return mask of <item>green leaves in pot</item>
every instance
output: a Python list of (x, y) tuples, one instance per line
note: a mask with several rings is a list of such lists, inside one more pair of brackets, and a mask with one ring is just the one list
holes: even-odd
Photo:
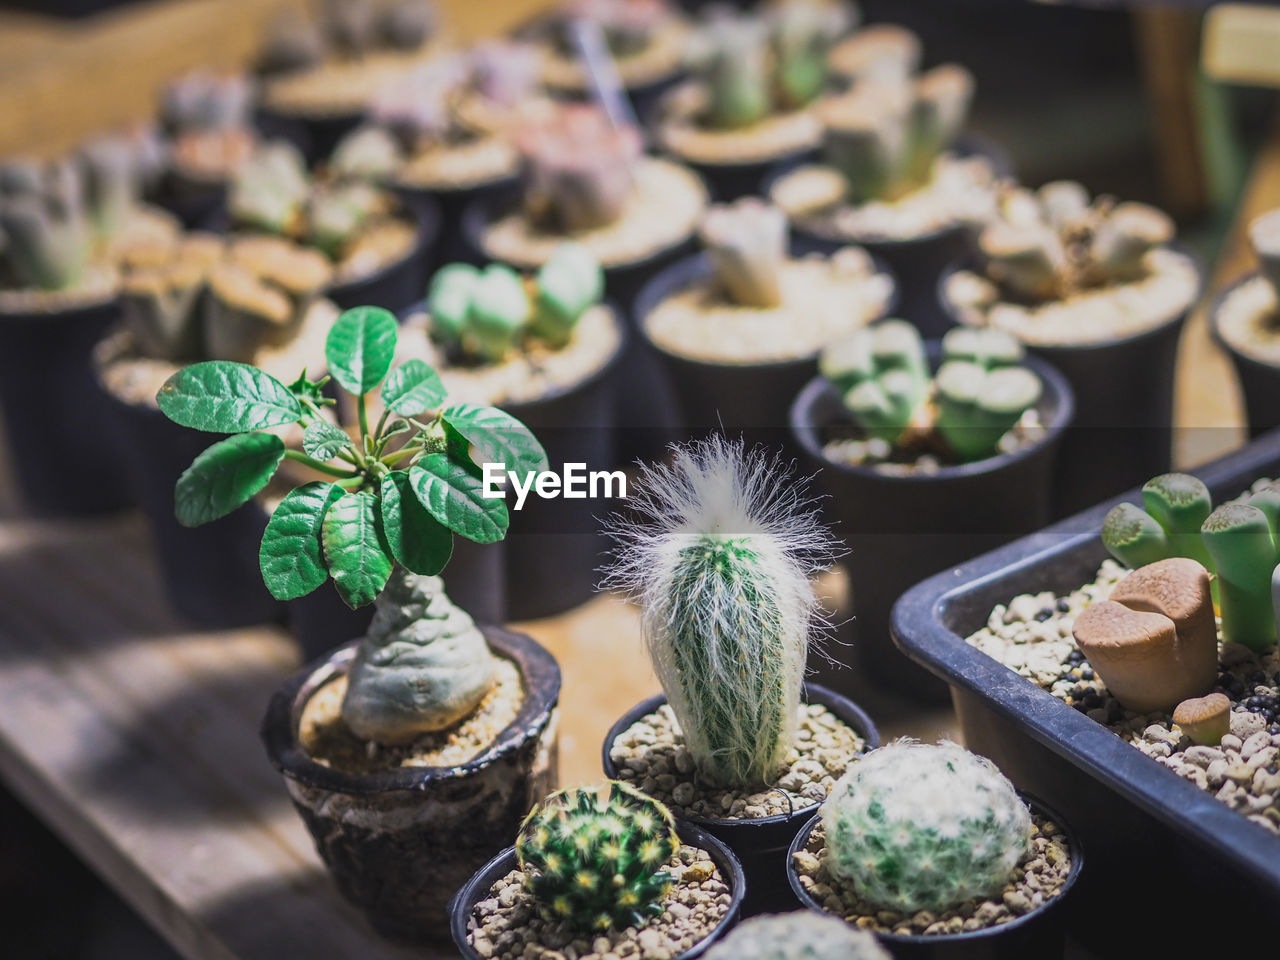
[[(193, 527), (228, 515), (264, 488), (284, 459), (296, 460), (327, 478), (302, 484), (284, 497), (266, 527), (259, 556), (264, 582), (274, 597), (287, 601), (310, 593), (331, 578), (344, 601), (353, 608), (369, 604), (383, 590), (396, 563), (415, 575), (435, 576), (448, 564), (454, 533), (485, 544), (504, 538), (509, 520), (504, 499), (485, 496), (481, 469), (472, 455), (520, 471), (548, 469), (545, 451), (525, 425), (498, 408), (448, 403), (439, 374), (418, 359), (391, 370), (397, 342), (397, 325), (391, 313), (371, 306), (348, 310), (335, 321), (326, 343), (327, 364), (337, 384), (357, 397), (358, 431), (350, 434), (324, 417), (326, 378), (311, 382), (304, 373), (290, 386), (249, 365), (226, 361), (196, 363), (171, 376), (156, 397), (165, 416), (184, 427), (231, 435), (202, 452), (177, 481), (174, 511), (182, 524)], [(378, 386), (384, 411), (374, 425), (369, 423), (367, 393)], [(302, 450), (287, 448), (278, 429), (295, 425), (302, 428)]]

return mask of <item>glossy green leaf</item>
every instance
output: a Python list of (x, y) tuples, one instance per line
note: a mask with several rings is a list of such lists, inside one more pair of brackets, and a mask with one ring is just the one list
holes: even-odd
[(482, 466), (483, 462), (503, 463), (507, 469), (522, 473), (529, 471), (542, 472), (548, 470), (548, 460), (544, 449), (528, 427), (506, 412), (494, 407), (463, 403), (450, 405), (442, 412), (443, 419), (469, 441), (476, 448)]
[(373, 601), (384, 587), (391, 573), (393, 561), (383, 535), (376, 496), (367, 492), (346, 493), (329, 507), (322, 524), (322, 540), (325, 559), (340, 596), (349, 607), (357, 608)]
[(419, 501), (432, 516), (451, 530), (476, 542), (487, 543), (502, 540), (510, 523), (505, 501), (502, 497), (488, 498), (483, 495), (482, 480), (441, 452), (424, 457), (410, 469), (410, 483)]
[(183, 526), (198, 526), (226, 515), (246, 502), (266, 485), (274, 474), (286, 451), (283, 442), (277, 435), (266, 433), (245, 433), (215, 443), (200, 454), (179, 478), (175, 488), (175, 515)]
[(193, 364), (170, 376), (157, 393), (157, 403), (166, 417), (183, 426), (208, 432), (243, 433), (295, 422), (302, 414), (301, 404), (285, 385), (253, 366), (227, 361), (213, 361)]
[(408, 471), (392, 471), (382, 479), (380, 505), (384, 533), (393, 557), (404, 567), (414, 573), (425, 575), (435, 575), (441, 572), (449, 561), (453, 547), (452, 532), (432, 516), (417, 498), (410, 484)]
[(352, 394), (363, 395), (377, 385), (387, 374), (394, 356), (397, 338), (397, 326), (394, 316), (387, 310), (375, 307), (357, 307), (344, 312), (334, 322), (326, 340), (326, 356), (330, 372), (340, 385)]
[(381, 394), (385, 406), (393, 412), (405, 416), (416, 416), (435, 409), (445, 400), (446, 392), (440, 377), (430, 366), (420, 359), (410, 359), (394, 370), (383, 384)]
[(323, 520), (332, 504), (344, 495), (343, 489), (329, 482), (316, 481), (304, 484), (290, 492), (278, 505), (268, 523), (261, 542), (259, 560), (264, 583), (276, 599), (285, 601), (306, 595), (324, 583), (328, 576), (323, 555), (321, 533)]
[(350, 445), (350, 438), (342, 429), (324, 420), (316, 420), (307, 427), (303, 436), (303, 450), (309, 456), (322, 461), (329, 461), (336, 457), (340, 451)]

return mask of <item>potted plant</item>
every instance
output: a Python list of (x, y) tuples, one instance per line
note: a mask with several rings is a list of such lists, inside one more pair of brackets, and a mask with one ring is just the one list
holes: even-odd
[[(23, 499), (30, 510), (43, 515), (90, 514), (117, 509), (129, 503), (127, 472), (109, 430), (87, 427), (98, 399), (89, 357), (94, 344), (119, 316), (119, 258), (134, 243), (173, 240), (179, 228), (168, 215), (140, 204), (142, 172), (135, 144), (123, 137), (109, 137), (86, 144), (76, 155), (54, 161), (14, 160), (0, 164), (0, 319), (6, 343), (0, 354), (0, 404), (11, 449), (19, 453), (12, 460)], [(95, 467), (92, 485), (38, 451), (77, 449)]]
[(258, 120), (270, 136), (286, 137), (313, 163), (329, 155), (343, 135), (355, 128), (375, 95), (384, 86), (446, 51), (448, 42), (437, 22), (435, 5), (429, 0), (391, 0), (385, 4), (369, 0), (323, 0), (309, 17), (293, 7), (282, 11), (271, 25), (257, 59), (256, 68), (263, 86)]
[[(923, 577), (1048, 522), (1057, 447), (1074, 410), (1072, 393), (1062, 376), (1038, 358), (1027, 358), (1016, 339), (997, 331), (954, 330), (928, 349), (911, 323), (888, 319), (827, 347), (819, 361), (821, 372), (796, 398), (789, 417), (793, 435), (829, 497), (827, 508), (850, 549), (844, 561), (853, 587), (857, 660), (877, 681), (915, 698), (933, 699), (946, 692), (893, 651), (888, 638), (889, 612), (896, 597)], [(839, 690), (851, 679), (843, 664), (830, 662), (820, 675)]]
[(620, 82), (637, 115), (643, 119), (649, 117), (661, 95), (682, 77), (690, 29), (687, 19), (666, 0), (564, 0), (547, 16), (538, 18), (516, 32), (516, 37), (534, 44), (541, 56), (541, 82), (548, 91), (563, 99), (590, 99), (592, 81), (582, 62), (574, 24), (583, 20), (598, 26)]
[(163, 90), (159, 121), (167, 161), (157, 194), (157, 202), (174, 213), (188, 229), (223, 229), (226, 225), (226, 204), (229, 185), (240, 165), (249, 161), (257, 140), (252, 118), (256, 89), (246, 74), (196, 69), (172, 82)]
[(977, 237), (978, 269), (949, 268), (938, 285), (945, 309), (961, 324), (1004, 328), (1062, 371), (1077, 394), (1077, 421), (1066, 439), (1055, 499), (1055, 516), (1064, 516), (1116, 494), (1148, 476), (1167, 470), (1170, 464), (1174, 365), (1181, 325), (1201, 293), (1200, 267), (1189, 254), (1171, 247), (1175, 228), (1168, 216), (1148, 205), (1091, 197), (1079, 183), (1058, 180), (1033, 191), (1021, 187), (1006, 189), (999, 203), (999, 214)]
[(671, 806), (676, 817), (721, 838), (741, 860), (748, 879), (748, 914), (794, 905), (784, 881), (785, 849), (850, 761), (879, 742), (876, 729), (864, 712), (843, 697), (802, 681), (819, 607), (809, 577), (830, 560), (832, 543), (803, 487), (775, 459), (714, 436), (675, 450), (671, 464), (644, 465), (628, 499), (629, 514), (612, 529), (619, 545), (604, 585), (619, 588), (640, 603), (646, 644), (664, 692), (627, 712), (610, 730), (602, 750), (606, 775), (624, 780)]
[[(1260, 916), (1280, 901), (1279, 845), (1270, 790), (1280, 790), (1276, 767), (1274, 612), (1267, 612), (1274, 558), (1276, 495), (1269, 480), (1280, 472), (1275, 443), (1260, 441), (1204, 468), (1193, 478), (1170, 474), (1100, 506), (922, 583), (903, 597), (894, 611), (894, 635), (906, 653), (950, 682), (967, 745), (996, 760), (1022, 789), (1054, 799), (1096, 859), (1082, 887), (1080, 909), (1092, 922), (1076, 932), (1092, 948), (1180, 953), (1211, 947), (1221, 935), (1212, 917), (1223, 908)], [(1172, 888), (1198, 908), (1174, 926), (1125, 927), (1121, 918), (1156, 909)], [(1162, 891), (1123, 879), (1125, 866), (1139, 861)], [(1223, 615), (1222, 628), (1207, 637), (1215, 590)]]
[(332, 261), (334, 276), (326, 294), (344, 309), (368, 303), (399, 311), (413, 302), (425, 282), (426, 260), (437, 230), (434, 210), (424, 206), (409, 212), (394, 195), (359, 178), (337, 177), (315, 179), (310, 176), (297, 149), (282, 140), (261, 145), (238, 170), (229, 196), (229, 212), (234, 232), (282, 237), (316, 247)]
[(707, 960), (893, 960), (870, 932), (850, 926), (835, 918), (810, 910), (773, 915), (752, 917), (739, 924), (706, 953)]
[(645, 287), (637, 301), (636, 316), (638, 327), (668, 371), (680, 403), (683, 427), (702, 434), (718, 428), (772, 446), (788, 441), (785, 415), (795, 395), (817, 372), (817, 357), (822, 348), (890, 312), (896, 292), (894, 280), (864, 250), (848, 246), (832, 253), (788, 254), (786, 217), (778, 208), (750, 196), (727, 206), (712, 206), (698, 230), (706, 252), (681, 260), (664, 270)]
[[(611, 468), (618, 461), (614, 435), (616, 395), (612, 378), (626, 342), (624, 322), (603, 299), (603, 272), (591, 252), (578, 244), (564, 244), (536, 273), (524, 277), (501, 263), (480, 269), (467, 264), (447, 264), (434, 275), (425, 303), (406, 317), (400, 353), (423, 359), (439, 371), (450, 396), (457, 400), (498, 406), (537, 431), (544, 440), (552, 470), (563, 476), (566, 464), (580, 464), (586, 472)], [(601, 499), (563, 497), (540, 502), (536, 510), (522, 509), (512, 516), (511, 536), (504, 542), (507, 616), (519, 621), (564, 611), (590, 599), (604, 546), (594, 515), (602, 511)]]
[(655, 140), (665, 151), (692, 167), (703, 177), (716, 200), (726, 201), (758, 191), (768, 170), (778, 163), (812, 157), (822, 141), (822, 124), (814, 107), (827, 89), (826, 53), (831, 42), (851, 28), (855, 13), (851, 5), (798, 1), (755, 14), (714, 7), (696, 33), (690, 57), (693, 78), (663, 95), (653, 122)]
[(823, 125), (822, 164), (804, 164), (779, 173), (768, 183), (768, 196), (788, 213), (796, 236), (831, 247), (855, 243), (884, 259), (897, 277), (904, 297), (899, 310), (930, 338), (940, 336), (952, 322), (930, 297), (942, 269), (968, 251), (969, 224), (988, 218), (994, 205), (995, 184), (1004, 164), (987, 151), (961, 141), (975, 84), (967, 68), (948, 63), (917, 75), (913, 61), (867, 73), (842, 94), (821, 99), (815, 109)]
[[(494, 408), (448, 403), (437, 373), (418, 360), (391, 369), (398, 329), (393, 315), (373, 307), (343, 312), (330, 329), (324, 355), (336, 384), (358, 397), (359, 437), (355, 440), (324, 418), (324, 383), (301, 376), (288, 386), (254, 366), (224, 361), (200, 362), (181, 369), (166, 381), (156, 399), (163, 413), (182, 426), (231, 435), (201, 453), (175, 486), (179, 522), (195, 526), (217, 520), (264, 488), (284, 458), (302, 463), (328, 477), (296, 488), (279, 503), (261, 539), (260, 566), (268, 591), (281, 602), (305, 595), (331, 580), (347, 606), (378, 605), (367, 634), (290, 677), (271, 699), (262, 731), (267, 749), (344, 896), (363, 908), (376, 928), (394, 939), (418, 940), (448, 937), (447, 898), (509, 838), (531, 806), (555, 781), (555, 716), (561, 675), (552, 657), (528, 637), (481, 627), (446, 597), (438, 576), (449, 560), (454, 532), (481, 543), (501, 540), (509, 522), (505, 502), (485, 497), (476, 460), (538, 470), (547, 468), (542, 448), (522, 424)], [(275, 428), (303, 427), (303, 451), (287, 448)], [(371, 425), (364, 396), (378, 387), (385, 412)]]
[(372, 102), (364, 123), (341, 140), (330, 160), (330, 168), (341, 177), (373, 179), (417, 204), (437, 205), (441, 214), (441, 235), (437, 248), (442, 263), (469, 256), (461, 229), (462, 212), (471, 202), (509, 191), (520, 173), (520, 157), (512, 138), (520, 124), (554, 108), (537, 86), (538, 57), (530, 44), (490, 41), (462, 53), (440, 57), (380, 90)]
[(920, 38), (910, 29), (894, 23), (877, 23), (866, 25), (839, 40), (829, 48), (826, 58), (826, 66), (831, 75), (848, 86), (865, 78), (890, 77), (908, 77), (918, 72), (922, 61), (923, 49)]
[(1234, 283), (1217, 297), (1210, 312), (1211, 330), (1215, 340), (1230, 356), (1242, 389), (1250, 437), (1256, 437), (1280, 424), (1277, 400), (1279, 342), (1280, 288), (1280, 210), (1272, 210), (1254, 219), (1249, 225), (1248, 238), (1258, 263), (1258, 270)]
[[(517, 205), (474, 203), (464, 214), (464, 232), (481, 262), (498, 261), (526, 271), (542, 266), (565, 241), (575, 241), (588, 248), (604, 268), (607, 296), (629, 316), (644, 283), (690, 244), (708, 200), (698, 176), (672, 161), (642, 156), (642, 137), (633, 126), (614, 127), (600, 108), (583, 105), (563, 106), (552, 118), (525, 127), (516, 135), (525, 174)], [(625, 358), (619, 373), (621, 446), (624, 459), (661, 453), (665, 438), (662, 434), (675, 419), (672, 391), (651, 353), (636, 342)]]
[(268, 519), (256, 502), (246, 503), (219, 525), (191, 528), (174, 516), (174, 482), (206, 443), (164, 416), (156, 400), (157, 390), (180, 368), (194, 362), (216, 360), (249, 361), (277, 378), (289, 380), (299, 368), (323, 373), (325, 337), (339, 310), (323, 296), (333, 271), (325, 255), (282, 240), (190, 233), (174, 244), (136, 246), (123, 257), (121, 293), (123, 321), (94, 351), (94, 369), (129, 465), (132, 492), (151, 528), (165, 590), (173, 609), (197, 625), (223, 629), (281, 619), (281, 605), (262, 590), (258, 569), (259, 542)]
[(873, 751), (850, 768), (792, 846), (787, 871), (796, 894), (807, 907), (828, 912), (870, 931), (899, 958), (989, 957), (1010, 960), (1063, 957), (1065, 933), (1064, 902), (1081, 873), (1084, 859), (1079, 845), (1060, 817), (1038, 801), (1025, 802), (993, 763), (951, 743), (933, 744), (899, 741)]
[(626, 955), (641, 960), (693, 960), (737, 921), (744, 894), (744, 876), (732, 852), (712, 835), (685, 824), (677, 825), (668, 807), (619, 781), (561, 791), (545, 798), (522, 824), (515, 845), (493, 859), (460, 891), (451, 908), (454, 941), (465, 960), (520, 957), (555, 951), (587, 960)]

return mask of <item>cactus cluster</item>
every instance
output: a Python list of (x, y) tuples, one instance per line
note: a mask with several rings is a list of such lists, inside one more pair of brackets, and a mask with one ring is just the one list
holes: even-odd
[(1267, 486), (1238, 501), (1213, 508), (1210, 493), (1199, 479), (1185, 474), (1166, 474), (1148, 481), (1141, 492), (1145, 510), (1127, 502), (1113, 507), (1104, 518), (1101, 534), (1104, 545), (1117, 560), (1135, 569), (1171, 557), (1186, 557), (1197, 561), (1215, 575), (1213, 585), (1220, 609), (1222, 638), (1263, 652), (1277, 644), (1277, 607), (1280, 603), (1280, 486)]
[(288, 9), (272, 22), (266, 41), (258, 57), (258, 70), (265, 74), (282, 74), (315, 67), (330, 58), (360, 58), (378, 50), (411, 51), (422, 47), (435, 32), (437, 18), (433, 0), (392, 0), (388, 3), (377, 3), (373, 0), (324, 0), (311, 18), (292, 8)]
[(860, 898), (879, 908), (908, 914), (923, 910), (944, 911), (973, 898), (998, 896), (1029, 848), (1032, 828), (1030, 813), (1010, 783), (991, 762), (950, 743), (932, 744), (899, 741), (871, 752), (852, 766), (836, 784), (821, 810), (827, 867), (833, 875), (850, 883)]
[(902, 75), (887, 69), (865, 75), (847, 93), (824, 100), (818, 107), (825, 126), (823, 148), (825, 161), (843, 175), (848, 202), (858, 204), (874, 201), (892, 201), (930, 182), (936, 159), (953, 145), (966, 123), (974, 89), (972, 73), (958, 64), (944, 64), (919, 75)]
[(516, 854), (528, 888), (545, 918), (584, 932), (639, 925), (648, 917), (660, 914), (673, 877), (663, 869), (680, 847), (672, 815), (664, 805), (622, 782), (610, 781), (599, 787), (561, 790), (544, 799), (526, 818), (516, 843)]
[(1108, 197), (1091, 199), (1086, 189), (1074, 181), (1054, 181), (1034, 191), (1021, 187), (1008, 188), (1000, 200), (998, 217), (983, 228), (977, 239), (988, 276), (1013, 298), (1034, 303), (1060, 299), (1077, 291), (1137, 280), (1147, 274), (1146, 254), (1171, 242), (1175, 231), (1172, 219), (1154, 207), (1134, 202), (1119, 203)]
[(298, 330), (307, 311), (331, 281), (333, 269), (323, 255), (280, 238), (244, 237), (228, 240), (208, 234), (191, 233), (175, 245), (155, 248), (143, 245), (133, 248), (124, 256), (122, 291), (124, 317), (140, 350), (147, 356), (178, 362), (205, 360), (251, 361), (261, 347), (284, 343)]
[(774, 307), (781, 303), (781, 270), (787, 254), (787, 220), (783, 210), (754, 197), (744, 197), (730, 204), (711, 207), (704, 216), (699, 229), (700, 238), (711, 260), (718, 282), (733, 303), (750, 307)]
[(713, 782), (739, 787), (770, 783), (793, 744), (810, 635), (818, 620), (818, 603), (808, 577), (832, 558), (831, 541), (813, 506), (784, 467), (757, 451), (744, 454), (743, 445), (715, 437), (674, 449), (670, 463), (643, 467), (629, 499), (630, 518), (615, 522), (616, 555), (607, 582), (630, 593), (642, 606), (642, 628), (652, 661), (699, 773)]
[(516, 139), (522, 162), (524, 211), (529, 220), (545, 228), (571, 233), (594, 229), (614, 222), (622, 215), (633, 189), (633, 166), (644, 150), (640, 132), (632, 126), (615, 127), (599, 107), (577, 104), (563, 106), (551, 115), (520, 130)]
[(849, 29), (853, 21), (852, 8), (844, 4), (820, 3), (801, 0), (776, 6), (767, 16), (735, 13), (718, 8), (708, 17), (695, 37), (690, 56), (691, 66), (706, 92), (707, 104), (703, 121), (709, 128), (736, 129), (759, 122), (773, 113), (800, 109), (812, 103), (825, 91), (828, 79), (826, 53), (834, 40)]
[(850, 925), (835, 917), (813, 911), (798, 911), (793, 913), (755, 916), (742, 922), (706, 953), (706, 960), (891, 960), (890, 955), (870, 932)]
[(528, 283), (516, 272), (503, 264), (491, 264), (482, 270), (465, 263), (447, 264), (434, 275), (426, 298), (434, 337), (463, 357), (482, 362), (498, 362), (508, 355), (526, 337), (532, 337), (556, 349), (568, 343), (581, 315), (601, 299), (603, 292), (603, 272), (594, 256), (580, 244), (562, 244)]
[(1001, 440), (1038, 401), (1043, 388), (1038, 375), (1021, 365), (1025, 351), (1013, 337), (999, 330), (954, 328), (942, 340), (942, 362), (931, 383), (924, 345), (915, 327), (907, 321), (890, 319), (858, 331), (853, 336), (828, 347), (819, 358), (820, 371), (841, 393), (846, 410), (868, 435), (896, 446), (933, 434), (959, 462), (972, 462), (995, 454)]

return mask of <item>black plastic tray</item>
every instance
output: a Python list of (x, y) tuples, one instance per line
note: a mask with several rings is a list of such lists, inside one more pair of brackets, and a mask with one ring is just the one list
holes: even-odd
[[(1073, 932), (1105, 956), (1193, 956), (1194, 948), (1221, 948), (1225, 915), (1237, 919), (1273, 916), (1280, 910), (1280, 839), (1129, 745), (1107, 729), (965, 642), (965, 637), (984, 626), (992, 607), (1027, 592), (1066, 593), (1093, 579), (1106, 553), (1098, 534), (1103, 515), (1118, 500), (1138, 500), (1135, 490), (918, 584), (900, 599), (892, 614), (892, 633), (902, 652), (948, 682), (968, 747), (993, 759), (1021, 790), (1044, 797), (1074, 825), (1091, 860), (1080, 894), (1080, 916), (1090, 918)], [(1241, 493), (1257, 478), (1280, 472), (1280, 430), (1194, 472), (1208, 484), (1216, 502)]]

